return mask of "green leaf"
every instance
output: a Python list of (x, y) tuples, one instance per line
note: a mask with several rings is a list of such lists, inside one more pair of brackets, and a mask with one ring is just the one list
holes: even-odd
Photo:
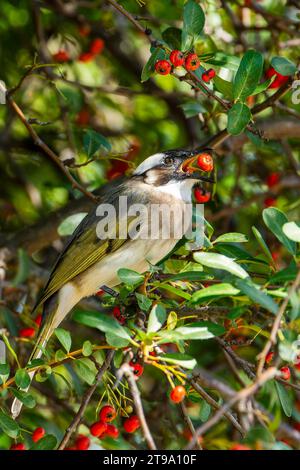
[(263, 251), (266, 256), (273, 265), (274, 262), (271, 253), (262, 236), (258, 230), (255, 226), (252, 226), (252, 230), (254, 235), (256, 239)]
[(199, 327), (203, 327), (207, 328), (208, 331), (214, 335), (212, 336), (220, 336), (226, 333), (226, 328), (223, 327), (223, 326), (213, 322), (204, 320), (202, 321), (194, 322), (193, 325)]
[(236, 287), (247, 296), (255, 303), (257, 303), (274, 314), (276, 314), (278, 310), (278, 307), (275, 301), (267, 294), (259, 289), (259, 287), (250, 279), (243, 280), (239, 279), (235, 281)]
[(31, 380), (30, 381), (30, 377), (26, 369), (18, 369), (15, 375), (15, 382), (18, 387), (22, 389), (26, 389), (30, 384)]
[(57, 440), (55, 436), (53, 435), (47, 435), (45, 436), (37, 442), (32, 445), (30, 449), (31, 450), (52, 450), (56, 448), (57, 444)]
[(65, 329), (60, 328), (56, 328), (54, 332), (59, 341), (63, 347), (66, 351), (68, 353), (70, 352), (71, 344), (72, 344), (72, 340), (70, 332), (65, 330)]
[(183, 111), (186, 118), (190, 118), (195, 116), (201, 113), (205, 113), (206, 111), (206, 109), (200, 102), (196, 101), (188, 101), (181, 105), (180, 106)]
[(241, 61), (237, 72), (234, 79), (233, 88), (233, 95), (235, 100), (245, 101), (246, 98), (252, 94), (258, 85), (260, 81), (262, 75), (263, 69), (263, 57), (261, 53), (254, 50), (248, 50), (244, 55)]
[(108, 331), (105, 335), (107, 343), (111, 346), (115, 347), (120, 348), (128, 346), (129, 342), (129, 340), (124, 339), (118, 336), (113, 333), (109, 332)]
[(196, 252), (193, 256), (195, 260), (203, 265), (211, 268), (224, 270), (229, 272), (234, 275), (241, 278), (245, 278), (250, 275), (239, 265), (232, 259), (225, 256), (221, 254), (208, 252)]
[(186, 369), (190, 369), (191, 370), (195, 368), (197, 364), (197, 360), (192, 357), (188, 355), (179, 353), (174, 353), (170, 354), (165, 354), (160, 358), (167, 363), (176, 364)]
[(146, 64), (144, 65), (141, 76), (141, 82), (144, 82), (148, 80), (154, 72), (154, 68), (155, 64), (158, 60), (162, 60), (166, 58), (166, 53), (163, 49), (159, 48), (155, 48), (152, 52)]
[(97, 312), (92, 312), (77, 310), (73, 316), (73, 319), (79, 323), (98, 329), (103, 332), (107, 333), (111, 333), (119, 337), (130, 341), (130, 336), (128, 332), (124, 327), (120, 325), (116, 319), (102, 313), (100, 314)]
[(198, 303), (211, 297), (217, 297), (224, 296), (228, 297), (233, 296), (239, 294), (240, 291), (236, 288), (230, 284), (226, 283), (219, 283), (221, 284), (216, 284), (200, 290), (194, 293), (191, 298), (190, 303), (193, 304)]
[(276, 273), (270, 278), (269, 279), (269, 283), (272, 284), (281, 283), (285, 282), (292, 281), (294, 280), (296, 276), (298, 271), (296, 266), (294, 265), (290, 265), (290, 266)]
[(235, 232), (228, 232), (230, 233), (226, 233), (218, 237), (213, 243), (221, 243), (219, 242), (226, 243), (243, 243), (248, 242), (248, 239), (244, 234)]
[[(226, 68), (235, 72), (238, 70), (240, 63), (240, 59), (235, 55), (231, 55), (221, 52), (216, 52), (213, 57), (213, 58), (208, 59), (206, 62), (212, 65), (218, 66)], [(217, 78), (215, 77), (214, 81)]]
[(291, 254), (295, 255), (297, 247), (295, 242), (290, 240), (283, 231), (283, 227), (288, 221), (287, 217), (283, 212), (278, 209), (273, 207), (269, 207), (263, 211), (262, 216), (263, 214), (263, 219), (266, 225), (274, 234), (277, 238), (286, 248)]
[(152, 305), (152, 301), (146, 296), (142, 294), (138, 293), (135, 294), (137, 299), (138, 305), (140, 309), (146, 312), (148, 312)]
[(273, 77), (272, 78), (267, 80), (260, 84), (256, 87), (252, 94), (252, 96), (256, 95), (268, 89), (270, 85), (273, 81), (274, 80)]
[(233, 87), (231, 82), (227, 81), (220, 77), (221, 76), (216, 75), (214, 78), (214, 84), (215, 88), (227, 98), (231, 100), (233, 99)]
[(28, 408), (34, 408), (36, 405), (36, 401), (32, 395), (26, 392), (12, 388), (10, 389), (15, 397), (20, 401)]
[(290, 76), (294, 75), (297, 69), (296, 65), (288, 59), (283, 57), (282, 57), (277, 56), (272, 58), (271, 62), (271, 66), (275, 69), (275, 71), (284, 76)]
[(233, 135), (237, 135), (241, 133), (249, 123), (251, 119), (251, 112), (247, 105), (239, 102), (236, 103), (229, 109), (228, 114), (227, 129), (229, 133)]
[(199, 413), (199, 418), (202, 422), (206, 422), (208, 419), (211, 412), (211, 406), (204, 400), (202, 400), (201, 403)]
[(8, 376), (10, 372), (10, 368), (9, 364), (5, 363), (1, 363), (0, 366), (0, 375), (4, 376)]
[(68, 217), (62, 221), (59, 225), (57, 229), (58, 234), (61, 236), (67, 236), (71, 235), (87, 214), (87, 213), (83, 212), (79, 212), (81, 213), (74, 214)]
[(111, 145), (107, 139), (101, 134), (93, 130), (88, 130), (85, 134), (83, 140), (83, 144), (85, 152), (89, 158), (93, 157), (95, 153), (102, 149), (109, 151), (111, 150)]
[(12, 282), (13, 286), (16, 286), (24, 282), (27, 278), (29, 274), (30, 266), (30, 259), (26, 251), (19, 247), (18, 252), (18, 270), (16, 275)]
[(162, 330), (159, 334), (160, 338), (157, 342), (157, 344), (162, 344), (168, 342), (179, 342), (187, 340), (200, 340), (209, 339), (215, 336), (204, 327), (183, 326), (172, 330)]
[(157, 283), (157, 287), (160, 289), (163, 289), (168, 291), (175, 295), (182, 297), (187, 300), (191, 299), (191, 295), (185, 291), (176, 287), (166, 284), (160, 283), (162, 284)]
[[(213, 279), (213, 276), (208, 274), (201, 271), (195, 271), (197, 270), (193, 271), (186, 271), (176, 274), (173, 275), (167, 280), (172, 281), (182, 280), (189, 281), (194, 281), (209, 280)], [(196, 268), (196, 264), (195, 262), (195, 266)], [(199, 266), (200, 267), (198, 264), (197, 267)]]
[(159, 304), (155, 304), (151, 311), (149, 316), (147, 329), (147, 333), (159, 331), (162, 326), (166, 320), (166, 311), (163, 305)]
[(163, 39), (171, 49), (176, 50), (180, 50), (181, 47), (182, 33), (180, 29), (175, 27), (169, 27), (162, 33), (162, 37)]
[(275, 380), (275, 385), (279, 400), (281, 404), (282, 408), (284, 412), (287, 417), (291, 417), (293, 409), (293, 401), (291, 397), (288, 392), (282, 384), (276, 381)]
[(118, 276), (122, 282), (126, 284), (133, 285), (139, 284), (144, 281), (144, 276), (133, 270), (128, 269), (124, 268), (122, 268), (117, 271)]
[(20, 430), (19, 426), (16, 421), (12, 419), (12, 418), (2, 411), (0, 411), (0, 427), (3, 431), (6, 434), (12, 438), (16, 438), (19, 434)]
[(82, 380), (90, 385), (92, 385), (94, 382), (97, 371), (95, 364), (90, 359), (86, 358), (81, 358), (83, 359), (78, 359), (74, 361), (73, 360), (74, 369), (77, 374)]
[(93, 352), (93, 347), (91, 342), (87, 340), (83, 344), (82, 350), (82, 354), (86, 357), (90, 356)]
[(189, 49), (195, 40), (198, 38), (202, 31), (205, 23), (205, 16), (203, 11), (200, 5), (194, 0), (188, 0), (185, 4), (183, 10), (183, 22), (182, 39), (181, 50), (185, 51)]
[(284, 224), (282, 228), (284, 234), (291, 240), (295, 242), (300, 242), (300, 222), (296, 222), (292, 221), (294, 222), (289, 222)]
[(177, 315), (175, 311), (171, 311), (168, 316), (167, 319), (167, 329), (170, 330), (174, 330), (176, 327), (178, 320), (178, 319)]

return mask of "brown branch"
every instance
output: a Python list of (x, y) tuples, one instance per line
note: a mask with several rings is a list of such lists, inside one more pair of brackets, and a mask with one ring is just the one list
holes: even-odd
[(196, 430), (195, 437), (191, 441), (187, 447), (188, 450), (193, 448), (196, 439), (202, 435), (206, 432), (212, 427), (217, 424), (226, 412), (233, 406), (237, 403), (255, 394), (263, 384), (274, 378), (278, 373), (277, 369), (272, 367), (263, 372), (257, 380), (249, 386), (244, 388), (238, 392), (226, 403), (215, 413), (215, 415), (202, 425)]
[[(197, 393), (210, 405), (215, 409), (218, 410), (220, 409), (220, 405), (199, 385), (195, 379), (187, 379), (187, 380), (192, 386)], [(224, 414), (224, 415), (238, 431), (243, 437), (244, 435), (244, 430), (234, 416), (228, 411), (227, 410)]]
[(291, 286), (276, 315), (271, 332), (270, 337), (261, 353), (258, 355), (259, 361), (257, 371), (257, 376), (260, 377), (262, 373), (267, 355), (271, 348), (276, 344), (277, 338), (277, 334), (280, 327), (281, 321), (282, 319), (288, 304), (291, 298), (298, 288), (300, 284), (300, 268), (299, 270), (295, 280)]
[(118, 383), (124, 374), (126, 378), (130, 389), (130, 390), (134, 403), (136, 411), (140, 421), (143, 434), (148, 446), (152, 450), (156, 450), (157, 448), (152, 436), (146, 420), (141, 399), (139, 390), (136, 383), (136, 379), (132, 371), (132, 368), (127, 364), (129, 363), (124, 363), (121, 367), (118, 372)]
[(8, 104), (26, 128), (33, 140), (34, 144), (42, 150), (60, 169), (70, 182), (73, 188), (77, 189), (90, 199), (95, 203), (97, 202), (97, 198), (76, 181), (74, 177), (70, 174), (68, 170), (63, 163), (59, 158), (54, 152), (53, 150), (49, 148), (47, 144), (42, 140), (28, 121), (23, 112), (17, 104), (13, 99), (9, 90), (6, 95)]
[(92, 397), (104, 374), (109, 367), (113, 358), (115, 351), (111, 349), (107, 354), (106, 358), (103, 364), (99, 368), (95, 378), (95, 383), (89, 388), (87, 390), (83, 396), (80, 407), (66, 431), (64, 436), (57, 450), (63, 450), (68, 443), (73, 433), (76, 429), (80, 423), (83, 417), (85, 411)]
[[(185, 403), (181, 401), (180, 406), (182, 413), (183, 418), (191, 434), (192, 438), (196, 437), (195, 436), (195, 429), (191, 419), (188, 414)], [(199, 450), (203, 450), (200, 443), (198, 439), (196, 439), (195, 442), (196, 442), (196, 446)]]

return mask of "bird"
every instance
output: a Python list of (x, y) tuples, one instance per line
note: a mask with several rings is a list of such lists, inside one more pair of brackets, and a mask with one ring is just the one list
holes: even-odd
[[(79, 224), (66, 244), (55, 263), (48, 280), (33, 311), (43, 308), (41, 325), (35, 345), (28, 362), (41, 357), (52, 334), (75, 305), (82, 299), (96, 294), (101, 288), (112, 289), (121, 283), (117, 273), (120, 268), (126, 268), (142, 273), (148, 271), (150, 265), (155, 265), (169, 254), (184, 235), (186, 228), (180, 227), (186, 207), (192, 203), (192, 190), (195, 185), (204, 185), (214, 182), (212, 178), (192, 168), (200, 151), (193, 150), (176, 149), (153, 154), (140, 163), (130, 176), (124, 176), (107, 184), (100, 194), (99, 203)], [(146, 214), (135, 214), (130, 210), (135, 207), (148, 209), (153, 206), (170, 209), (173, 216), (169, 234), (163, 236), (167, 218), (165, 214), (159, 219), (158, 226), (154, 227), (155, 233), (150, 233), (152, 212), (148, 210)], [(11, 413), (14, 420), (20, 413), (23, 405), (16, 397), (12, 404)], [(122, 197), (127, 203), (127, 209), (124, 214), (120, 209), (119, 204)], [(34, 372), (30, 372), (29, 377), (33, 380)]]

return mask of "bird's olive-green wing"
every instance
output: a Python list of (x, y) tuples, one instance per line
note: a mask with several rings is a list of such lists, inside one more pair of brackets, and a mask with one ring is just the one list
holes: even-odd
[[(123, 244), (127, 242), (127, 238), (118, 238), (118, 227), (116, 227), (116, 238), (110, 238), (102, 239), (98, 238), (96, 231), (96, 223), (90, 226), (85, 228), (79, 236), (74, 238), (61, 257), (55, 267), (40, 299), (37, 307), (46, 301), (52, 295), (67, 283), (93, 265), (98, 262), (108, 254), (114, 252), (120, 248)], [(127, 228), (134, 218), (128, 216)]]

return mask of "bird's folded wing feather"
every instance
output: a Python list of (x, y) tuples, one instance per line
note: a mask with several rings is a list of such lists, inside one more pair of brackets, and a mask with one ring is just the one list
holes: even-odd
[[(51, 274), (48, 282), (36, 308), (43, 303), (52, 295), (60, 289), (64, 285), (96, 263), (98, 262), (108, 254), (116, 251), (122, 247), (128, 240), (127, 238), (118, 238), (120, 224), (120, 220), (115, 230), (116, 238), (109, 238), (101, 239), (97, 236), (95, 219), (92, 224), (83, 222), (74, 233), (72, 238), (58, 260)], [(127, 224), (127, 229), (135, 217), (128, 217)]]

